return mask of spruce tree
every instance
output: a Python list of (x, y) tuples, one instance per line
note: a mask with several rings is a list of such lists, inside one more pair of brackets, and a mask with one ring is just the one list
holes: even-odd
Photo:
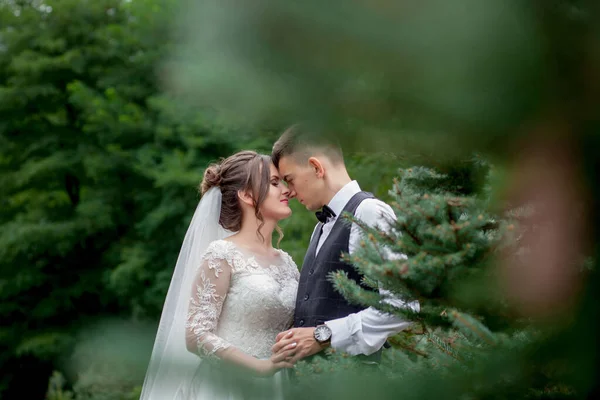
[[(410, 328), (390, 338), (379, 365), (365, 364), (364, 359), (328, 349), (328, 357), (316, 357), (309, 362), (301, 362), (295, 367), (298, 379), (297, 394), (304, 393), (311, 387), (333, 398), (359, 398), (368, 393), (377, 398), (436, 398), (561, 398), (574, 394), (567, 385), (559, 383), (561, 370), (554, 361), (529, 359), (527, 366), (523, 357), (533, 347), (544, 342), (543, 334), (527, 321), (516, 317), (494, 282), (495, 263), (499, 258), (511, 256), (520, 252), (516, 220), (525, 214), (524, 208), (504, 212), (492, 212), (490, 205), (490, 187), (487, 183), (474, 192), (457, 180), (456, 170), (443, 174), (427, 167), (414, 167), (401, 171), (390, 192), (393, 199), (391, 205), (397, 217), (386, 229), (369, 227), (348, 214), (345, 218), (360, 225), (364, 232), (361, 248), (352, 255), (342, 256), (363, 274), (365, 282), (374, 288), (383, 289), (406, 301), (419, 301), (421, 311), (415, 312), (411, 307), (399, 308), (382, 301), (390, 294), (366, 290), (347, 278), (342, 272), (332, 273), (330, 277), (337, 290), (353, 303), (369, 306), (413, 322)], [(488, 184), (495, 170), (477, 156), (470, 166), (470, 175), (466, 181), (474, 182), (473, 178), (484, 175)]]

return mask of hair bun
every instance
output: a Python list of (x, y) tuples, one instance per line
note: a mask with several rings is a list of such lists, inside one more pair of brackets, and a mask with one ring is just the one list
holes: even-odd
[(216, 164), (211, 165), (205, 170), (203, 179), (201, 185), (201, 193), (204, 194), (213, 187), (217, 187), (220, 185), (222, 178), (221, 176), (220, 165)]

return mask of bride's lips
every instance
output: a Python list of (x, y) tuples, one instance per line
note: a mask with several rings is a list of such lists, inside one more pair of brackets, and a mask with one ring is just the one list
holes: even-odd
[(287, 204), (289, 203), (289, 200), (287, 199), (283, 199), (279, 201), (282, 202), (283, 202)]

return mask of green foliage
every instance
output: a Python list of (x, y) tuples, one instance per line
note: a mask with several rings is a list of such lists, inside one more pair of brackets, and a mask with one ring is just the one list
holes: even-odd
[(49, 381), (48, 390), (46, 394), (46, 400), (132, 400), (139, 399), (141, 394), (141, 387), (136, 387), (131, 390), (131, 384), (121, 385), (114, 385), (113, 382), (104, 375), (95, 376), (91, 382), (88, 378), (93, 376), (91, 374), (84, 377), (72, 391), (66, 388), (66, 381), (63, 375), (58, 372), (54, 372)]
[(223, 129), (214, 115), (177, 106), (176, 99), (160, 95), (155, 74), (172, 40), (167, 28), (173, 1), (149, 0), (131, 2), (116, 0), (85, 2), (77, 0), (57, 0), (43, 3), (34, 1), (0, 3), (0, 199), (0, 319), (11, 321), (0, 328), (0, 344), (4, 350), (0, 357), (0, 396), (38, 398), (44, 393), (48, 375), (76, 345), (76, 333), (91, 321), (108, 315), (157, 319), (183, 234), (199, 197), (195, 189), (208, 162), (230, 154), (245, 144), (235, 142), (232, 131)]
[(69, 364), (66, 369), (70, 375), (76, 376), (77, 380), (72, 386), (72, 390), (67, 390), (64, 377), (56, 371), (50, 381), (50, 385), (46, 397), (51, 398), (55, 392), (63, 396), (70, 396), (75, 400), (129, 400), (138, 399), (146, 368), (149, 359), (148, 348), (152, 345), (154, 337), (154, 331), (144, 324), (116, 320), (97, 323), (80, 332), (77, 343)]
[[(208, 104), (230, 111), (231, 117), (259, 124), (272, 120), (309, 119), (330, 127), (346, 142), (362, 150), (410, 149), (414, 153), (434, 149), (439, 153), (462, 153), (485, 147), (497, 152), (505, 147), (503, 136), (529, 112), (547, 101), (548, 84), (545, 40), (537, 26), (565, 10), (556, 10), (555, 0), (534, 6), (532, 2), (512, 1), (485, 5), (477, 0), (464, 0), (457, 4), (439, 0), (417, 5), (412, 1), (381, 2), (305, 1), (300, 5), (270, 0), (256, 1), (253, 8), (240, 7), (238, 3), (202, 3), (186, 0), (185, 15), (180, 17), (183, 40), (177, 50), (176, 75), (170, 84), (189, 95), (190, 101), (200, 105)], [(581, 4), (571, 7), (586, 16)]]
[(48, 390), (46, 396), (46, 400), (73, 400), (73, 394), (65, 389), (65, 380), (63, 375), (58, 372), (54, 372), (50, 378), (48, 386)]

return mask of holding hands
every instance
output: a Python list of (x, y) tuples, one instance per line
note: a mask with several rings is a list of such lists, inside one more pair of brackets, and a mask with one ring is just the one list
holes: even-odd
[(315, 327), (309, 327), (307, 328), (293, 328), (287, 331), (279, 333), (276, 338), (276, 343), (272, 348), (273, 358), (279, 361), (285, 361), (293, 365), (298, 361), (304, 358), (315, 354), (325, 349), (329, 344), (320, 344), (314, 337)]

